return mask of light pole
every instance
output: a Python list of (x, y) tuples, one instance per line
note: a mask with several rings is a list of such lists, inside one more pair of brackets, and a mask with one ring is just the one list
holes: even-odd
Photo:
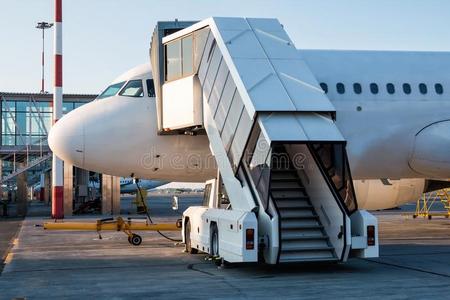
[(41, 85), (41, 89), (40, 93), (45, 93), (44, 84), (44, 59), (45, 41), (45, 29), (48, 29), (52, 27), (53, 25), (53, 23), (42, 22), (38, 22), (36, 26), (36, 28), (41, 29), (42, 31), (42, 72)]

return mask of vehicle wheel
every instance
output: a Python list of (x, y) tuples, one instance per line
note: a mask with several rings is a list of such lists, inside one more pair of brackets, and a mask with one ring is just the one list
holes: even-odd
[(194, 248), (192, 248), (191, 240), (190, 236), (191, 232), (191, 225), (189, 220), (188, 220), (185, 227), (185, 249), (188, 253), (193, 254), (197, 254), (198, 252), (198, 250)]
[(210, 249), (210, 254), (214, 257), (218, 257), (219, 255), (219, 238), (218, 229), (216, 224), (214, 224), (211, 226), (211, 230)]
[(128, 238), (127, 238), (129, 243), (132, 244), (131, 240), (132, 236), (128, 236)]
[(139, 246), (142, 242), (142, 237), (136, 234), (133, 234), (130, 240), (131, 240), (131, 244), (135, 246)]

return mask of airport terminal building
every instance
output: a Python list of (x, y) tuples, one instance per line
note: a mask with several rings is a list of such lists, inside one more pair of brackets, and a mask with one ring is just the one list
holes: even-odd
[[(10, 203), (17, 203), (17, 215), (26, 215), (28, 199), (39, 199), (50, 204), (51, 198), (51, 161), (52, 155), (47, 142), (47, 136), (52, 124), (52, 94), (5, 92), (0, 92), (0, 103), (2, 116), (0, 157), (1, 161), (1, 177), (2, 201)], [(65, 214), (70, 215), (90, 199), (88, 186), (92, 176), (88, 171), (66, 165), (64, 174), (65, 186)], [(64, 94), (63, 99), (63, 115), (95, 99), (98, 95), (90, 94)], [(104, 213), (113, 212), (111, 207), (113, 202), (108, 199), (108, 205), (100, 209)], [(112, 182), (119, 189), (119, 181), (110, 176), (106, 181)], [(113, 213), (118, 213), (116, 208)], [(97, 174), (97, 178), (103, 178)]]

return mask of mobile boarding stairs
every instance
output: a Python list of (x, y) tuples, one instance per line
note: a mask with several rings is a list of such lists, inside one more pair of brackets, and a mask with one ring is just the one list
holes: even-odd
[(188, 208), (183, 215), (183, 238), (190, 252), (203, 251), (231, 262), (247, 262), (264, 261), (269, 264), (292, 262), (331, 261), (345, 262), (349, 256), (378, 257), (377, 219), (369, 213), (358, 209), (345, 148), (346, 142), (334, 122), (335, 109), (323, 91), (280, 23), (276, 19), (210, 18), (200, 22), (158, 22), (153, 34), (150, 53), (157, 98), (158, 124), (159, 134), (206, 134), (218, 168), (218, 177), (206, 183), (204, 206)]

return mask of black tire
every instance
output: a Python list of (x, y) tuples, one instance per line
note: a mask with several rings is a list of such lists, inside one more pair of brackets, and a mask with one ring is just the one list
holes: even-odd
[(142, 242), (142, 237), (136, 234), (133, 234), (130, 240), (132, 245), (137, 246), (139, 246)]
[(131, 239), (133, 237), (129, 236), (128, 237), (128, 241), (131, 245), (132, 244)]
[(190, 240), (191, 226), (189, 219), (186, 223), (185, 230), (185, 251), (191, 254), (197, 254), (198, 252), (198, 250), (194, 248), (192, 248), (191, 239)]
[(218, 229), (216, 224), (212, 224), (211, 229), (210, 248), (210, 255), (216, 257), (220, 256), (219, 255), (219, 236)]

